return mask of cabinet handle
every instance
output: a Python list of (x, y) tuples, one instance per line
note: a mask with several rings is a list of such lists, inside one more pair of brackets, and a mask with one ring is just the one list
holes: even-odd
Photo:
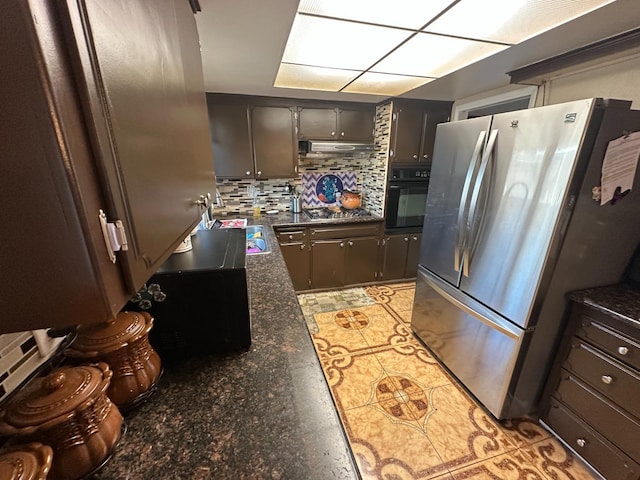
[(612, 383), (613, 379), (610, 375), (603, 375), (601, 378), (602, 382), (608, 385)]
[(426, 154), (424, 155), (423, 156), (424, 159), (428, 159), (429, 157), (430, 156)]
[(408, 237), (404, 237), (403, 239), (406, 243), (407, 241), (408, 243), (409, 239)]
[(578, 438), (576, 441), (577, 445), (580, 447), (586, 447), (584, 446), (588, 443), (587, 442), (586, 440), (582, 438)]
[(353, 246), (353, 242), (351, 241), (349, 241), (348, 244), (351, 248)]
[(619, 346), (617, 350), (620, 355), (627, 355), (628, 353), (628, 348), (625, 346)]
[(258, 171), (257, 174), (259, 176), (263, 173), (260, 171)]
[(343, 132), (342, 131), (340, 135), (343, 136), (346, 134)]
[(331, 134), (331, 136), (335, 136), (335, 131), (332, 131)]
[(290, 234), (289, 237), (289, 239), (293, 239), (293, 235)]
[(305, 244), (301, 244), (300, 249), (303, 250), (305, 249)]
[(415, 153), (412, 157), (413, 159), (417, 159), (418, 157), (417, 153), (416, 155)]
[(417, 236), (413, 236), (412, 239), (413, 241), (417, 241), (418, 240)]
[(250, 171), (246, 171), (246, 175), (249, 176), (250, 175)]
[(342, 248), (346, 245), (344, 244), (346, 243), (342, 242), (338, 245)]

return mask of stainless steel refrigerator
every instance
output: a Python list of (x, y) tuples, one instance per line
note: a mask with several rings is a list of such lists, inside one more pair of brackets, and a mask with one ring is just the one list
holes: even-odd
[(429, 349), (495, 417), (503, 419), (534, 413), (551, 362), (568, 305), (564, 294), (572, 290), (618, 282), (640, 238), (640, 182), (637, 174), (632, 191), (614, 203), (601, 206), (593, 197), (592, 189), (600, 184), (602, 162), (608, 142), (640, 128), (640, 111), (630, 110), (630, 101), (588, 99), (438, 125), (425, 217), (411, 329)]

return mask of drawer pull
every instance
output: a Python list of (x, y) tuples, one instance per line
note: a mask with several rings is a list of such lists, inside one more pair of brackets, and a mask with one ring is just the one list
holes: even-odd
[(607, 375), (603, 375), (601, 378), (602, 382), (608, 385), (612, 383), (613, 378), (611, 376)]
[(619, 346), (617, 350), (620, 355), (627, 355), (629, 350), (628, 349), (626, 346)]
[(289, 236), (289, 239), (293, 239), (293, 235), (291, 233)]
[(588, 443), (587, 442), (586, 440), (582, 438), (578, 438), (576, 441), (577, 445), (580, 447), (586, 447), (584, 446)]

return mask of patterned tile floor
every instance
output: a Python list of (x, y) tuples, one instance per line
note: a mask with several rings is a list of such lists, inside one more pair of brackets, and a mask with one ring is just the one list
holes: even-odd
[(485, 413), (439, 365), (411, 334), (410, 321), (415, 283), (398, 284), (298, 295), (299, 301), (311, 332), (314, 344), (360, 472), (363, 479), (433, 479), (582, 480), (598, 478), (535, 421), (522, 419), (499, 423)]

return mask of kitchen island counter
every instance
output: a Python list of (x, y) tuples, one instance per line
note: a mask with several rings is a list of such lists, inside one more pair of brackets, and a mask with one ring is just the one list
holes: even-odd
[[(249, 224), (262, 224), (266, 226), (271, 253), (247, 256), (247, 271), (252, 327), (252, 344), (248, 351), (221, 355), (199, 356), (166, 366), (156, 392), (142, 405), (125, 417), (128, 429), (110, 461), (94, 478), (102, 480), (128, 479), (244, 479), (248, 478), (317, 479), (358, 479), (352, 457), (279, 248), (272, 226), (298, 224), (297, 216), (286, 212), (249, 220)], [(222, 305), (211, 305), (211, 316), (223, 314)]]

